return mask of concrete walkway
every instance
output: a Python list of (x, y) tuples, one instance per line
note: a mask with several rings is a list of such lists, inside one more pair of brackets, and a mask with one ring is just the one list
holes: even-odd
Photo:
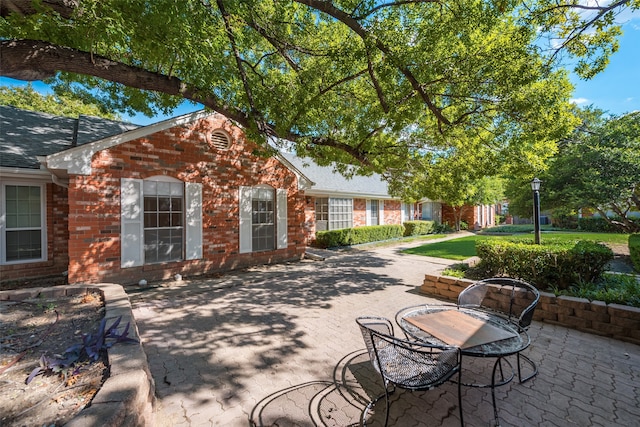
[[(416, 293), (426, 273), (438, 273), (449, 263), (442, 260), (401, 254), (398, 246), (323, 253), (325, 259), (256, 268), (212, 279), (177, 282), (142, 291), (128, 292), (156, 386), (158, 401), (157, 426), (246, 426), (253, 425), (302, 426), (357, 426), (366, 403), (383, 390), (369, 363), (355, 318), (361, 315), (380, 315), (392, 319), (401, 307), (437, 301)], [(638, 426), (640, 418), (640, 346), (535, 321), (530, 330), (533, 342), (527, 353), (540, 367), (540, 375), (525, 384), (510, 383), (496, 392), (502, 426)], [(419, 393), (396, 391), (391, 408), (390, 426), (459, 426), (455, 384), (448, 384), (434, 391)], [(493, 426), (490, 390), (462, 388), (465, 426)], [(465, 362), (465, 375), (486, 378), (491, 359)], [(384, 405), (369, 420), (370, 425), (380, 425), (384, 420)]]

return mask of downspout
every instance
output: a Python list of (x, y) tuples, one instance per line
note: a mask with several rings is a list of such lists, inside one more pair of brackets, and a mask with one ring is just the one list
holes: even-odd
[(52, 181), (55, 184), (61, 187), (69, 189), (69, 184), (59, 177), (51, 170), (48, 168), (47, 164), (47, 160), (46, 156), (37, 156), (37, 159), (40, 163), (42, 168), (46, 169), (51, 175)]

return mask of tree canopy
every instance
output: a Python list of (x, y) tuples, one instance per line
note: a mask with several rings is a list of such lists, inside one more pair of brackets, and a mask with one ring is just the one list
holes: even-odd
[(619, 222), (620, 228), (626, 231), (638, 231), (638, 225), (629, 220), (628, 216), (632, 208), (640, 212), (640, 111), (618, 117), (604, 118), (602, 111), (590, 109), (583, 111), (583, 124), (566, 140), (561, 142), (558, 155), (554, 157), (550, 167), (543, 177), (546, 190), (547, 207), (577, 210), (587, 208), (595, 210), (605, 218), (612, 215), (618, 218), (608, 220)]
[[(13, 0), (0, 6), (0, 75), (26, 80), (43, 79), (85, 99), (92, 99), (118, 112), (169, 112), (185, 99), (197, 102), (234, 120), (259, 141), (292, 141), (298, 154), (311, 156), (322, 165), (337, 161), (339, 171), (380, 172), (393, 176), (428, 169), (458, 152), (480, 147), (499, 165), (505, 165), (516, 174), (539, 169), (555, 150), (555, 141), (567, 134), (575, 124), (569, 103), (571, 89), (566, 73), (558, 69), (557, 51), (546, 51), (541, 43), (541, 36), (559, 37), (564, 51), (579, 58), (578, 69), (586, 78), (605, 67), (608, 56), (616, 50), (614, 14), (625, 7), (638, 8), (638, 0), (621, 1), (605, 7), (583, 7), (570, 0), (493, 1), (471, 0), (414, 0), (383, 2), (372, 0), (153, 0)], [(593, 19), (577, 12), (594, 11)]]
[(103, 117), (109, 119), (119, 119), (118, 115), (111, 111), (105, 111), (103, 105), (91, 103), (86, 103), (73, 97), (67, 96), (63, 94), (50, 94), (44, 95), (37, 91), (36, 91), (31, 84), (23, 87), (16, 86), (10, 87), (0, 87), (0, 105), (9, 105), (23, 109), (76, 118), (81, 114), (98, 117)]

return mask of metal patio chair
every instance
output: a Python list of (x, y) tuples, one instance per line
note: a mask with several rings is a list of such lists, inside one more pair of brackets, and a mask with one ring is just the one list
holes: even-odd
[(361, 422), (365, 426), (367, 414), (375, 404), (379, 400), (384, 396), (386, 401), (385, 427), (389, 420), (390, 395), (394, 392), (396, 387), (413, 391), (424, 391), (433, 389), (449, 381), (453, 375), (457, 373), (458, 401), (461, 425), (463, 425), (463, 414), (460, 388), (461, 358), (460, 350), (456, 347), (439, 346), (400, 339), (393, 336), (393, 327), (389, 319), (378, 317), (358, 317), (356, 321), (360, 328), (374, 369), (381, 375), (385, 392), (370, 402), (362, 415)]
[[(483, 309), (502, 314), (521, 329), (527, 330), (531, 323), (535, 308), (540, 298), (540, 292), (532, 285), (520, 280), (503, 277), (495, 277), (478, 281), (465, 289), (458, 295), (458, 306)], [(537, 375), (538, 371), (536, 364), (528, 357), (517, 352), (517, 361), (518, 378), (520, 383), (525, 382)], [(532, 367), (532, 374), (522, 378), (521, 360), (525, 361)]]

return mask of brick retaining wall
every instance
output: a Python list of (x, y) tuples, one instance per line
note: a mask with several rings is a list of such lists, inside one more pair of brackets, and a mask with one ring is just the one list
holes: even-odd
[[(540, 300), (534, 313), (534, 320), (555, 324), (586, 332), (610, 337), (624, 341), (640, 344), (640, 308), (633, 307), (617, 304), (609, 304), (599, 301), (590, 301), (586, 299), (566, 296), (556, 297), (553, 293), (541, 292)], [(446, 276), (425, 275), (424, 282), (418, 290), (422, 293), (452, 301), (456, 300), (459, 293), (474, 282), (470, 280)]]

